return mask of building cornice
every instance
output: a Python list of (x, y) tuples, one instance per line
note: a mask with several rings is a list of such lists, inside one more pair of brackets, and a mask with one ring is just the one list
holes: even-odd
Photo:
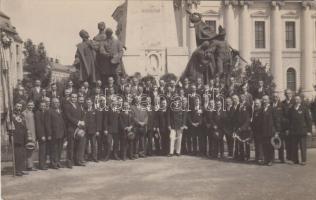
[(264, 17), (264, 18), (268, 17), (268, 15), (265, 11), (261, 10), (251, 13), (251, 17)]
[(295, 19), (299, 18), (299, 14), (298, 16), (297, 12), (293, 11), (290, 11), (282, 15), (282, 18), (288, 18)]
[(212, 10), (209, 10), (200, 14), (202, 14), (202, 16), (220, 16), (220, 13), (216, 11)]

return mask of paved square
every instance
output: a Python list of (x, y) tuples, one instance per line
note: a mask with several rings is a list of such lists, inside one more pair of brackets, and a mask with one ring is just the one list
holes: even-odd
[(2, 176), (2, 197), (7, 200), (92, 200), (96, 199), (109, 200), (143, 200), (147, 199), (158, 200), (177, 200), (182, 199), (187, 200), (191, 199), (202, 200), (246, 200), (250, 199), (261, 200), (311, 200), (316, 199), (316, 149), (308, 149), (308, 165), (302, 166), (276, 163), (273, 167), (259, 166), (252, 163), (247, 164), (213, 160), (196, 157), (185, 156), (168, 158), (164, 157), (153, 157), (131, 161), (114, 161), (95, 163), (90, 163), (85, 167), (76, 167), (71, 170), (66, 168), (57, 170), (37, 171), (27, 176), (14, 178), (9, 175)]

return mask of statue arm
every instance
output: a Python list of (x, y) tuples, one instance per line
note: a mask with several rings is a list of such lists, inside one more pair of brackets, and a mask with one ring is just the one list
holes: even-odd
[(75, 54), (75, 59), (73, 65), (77, 67), (78, 67), (78, 66), (80, 63), (80, 54), (78, 48)]

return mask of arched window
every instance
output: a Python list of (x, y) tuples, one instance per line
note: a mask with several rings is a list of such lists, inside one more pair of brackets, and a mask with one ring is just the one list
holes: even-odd
[(293, 90), (291, 91), (296, 91), (296, 73), (295, 69), (291, 68), (290, 67), (287, 71), (287, 88)]

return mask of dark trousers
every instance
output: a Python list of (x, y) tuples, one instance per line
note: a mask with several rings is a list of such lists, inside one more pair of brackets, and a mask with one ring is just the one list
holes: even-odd
[(122, 159), (125, 160), (127, 156), (130, 158), (134, 157), (133, 156), (134, 148), (134, 140), (130, 139), (128, 139), (125, 135), (125, 137), (123, 136), (120, 138)]
[(38, 152), (39, 154), (39, 158), (38, 156), (39, 162), (39, 168), (46, 168), (47, 148), (47, 142), (45, 141), (40, 141), (38, 142), (39, 146)]
[(233, 154), (233, 143), (232, 132), (228, 133), (225, 133), (225, 136), (227, 144), (228, 156), (232, 156)]
[[(98, 137), (94, 134), (86, 134), (86, 146), (85, 151), (87, 152), (85, 152), (89, 160), (90, 159), (97, 160), (97, 141), (96, 137)], [(89, 147), (90, 145), (91, 152), (89, 155)]]
[(254, 136), (254, 140), (255, 154), (255, 159), (256, 161), (263, 160), (263, 141), (261, 140), (264, 140), (260, 137), (256, 136)]
[(285, 136), (285, 143), (286, 155), (286, 159), (288, 160), (292, 160), (292, 137), (290, 135), (286, 135), (288, 136)]
[(162, 152), (160, 152), (164, 155), (167, 155), (169, 152), (170, 143), (169, 134), (170, 131), (168, 130), (160, 130), (161, 142)]
[(153, 141), (154, 131), (152, 129), (148, 129), (147, 132), (146, 139), (145, 137), (146, 143), (146, 152), (145, 150), (146, 155), (152, 155), (153, 151), (153, 144), (154, 146)]
[(144, 154), (145, 156), (145, 142), (146, 128), (142, 127), (137, 127), (135, 128), (136, 136), (134, 143), (135, 141), (135, 155), (138, 154), (143, 156)]
[(222, 157), (224, 156), (224, 147), (223, 134), (219, 133), (219, 134), (217, 137), (214, 133), (212, 139), (212, 156), (216, 158), (217, 158), (220, 153), (221, 158)]
[(57, 139), (54, 139), (51, 141), (52, 145), (51, 151), (52, 151), (51, 155), (52, 165), (55, 166), (61, 166), (61, 156), (63, 148), (63, 139), (61, 138)]
[(84, 161), (85, 142), (85, 137), (78, 137), (74, 138), (73, 133), (71, 132), (68, 133), (67, 142), (68, 142), (67, 147), (67, 157), (68, 165), (72, 166), (74, 163), (77, 164)]
[(301, 157), (301, 162), (306, 162), (307, 147), (306, 142), (306, 136), (296, 135), (292, 135), (291, 138), (292, 138), (291, 143), (292, 141), (292, 147), (291, 151), (292, 155), (292, 161), (295, 163), (299, 163), (299, 156), (298, 152), (300, 149)]
[(272, 162), (274, 157), (274, 149), (271, 143), (271, 137), (267, 137), (267, 136), (262, 139), (263, 141), (263, 152), (264, 162), (267, 163)]
[(188, 130), (186, 129), (184, 129), (183, 132), (181, 144), (181, 150), (182, 154), (187, 154), (188, 152), (188, 148), (187, 146), (188, 136), (189, 138), (188, 134)]
[[(240, 160), (240, 161), (249, 160), (250, 158), (250, 143), (248, 142), (244, 142), (240, 141), (237, 139), (235, 139), (235, 143), (234, 158)], [(244, 132), (239, 133), (239, 137), (243, 140), (244, 140), (249, 137), (249, 133), (250, 134), (248, 131), (244, 131)]]
[(197, 127), (191, 126), (189, 130), (188, 146), (188, 150), (190, 154), (191, 153), (197, 154), (198, 146), (199, 137), (200, 133), (200, 127)]
[[(282, 134), (283, 135), (280, 135), (281, 142), (281, 146), (279, 150), (278, 148), (278, 158), (280, 161), (284, 161), (285, 159), (284, 155), (286, 147), (286, 142), (287, 144), (286, 140), (286, 136)], [(289, 152), (290, 151), (287, 151), (287, 155)]]
[(207, 135), (208, 151), (208, 156), (213, 156), (213, 152), (214, 154), (213, 149), (214, 149), (213, 146), (214, 145), (213, 142), (213, 133), (211, 129), (207, 129)]
[(156, 155), (160, 155), (161, 153), (161, 136), (158, 131), (154, 131), (153, 133), (154, 143), (155, 149), (155, 153)]
[(207, 154), (207, 150), (206, 152), (207, 148), (206, 149), (207, 145), (207, 134), (205, 128), (204, 129), (200, 128), (200, 131), (198, 133), (198, 140), (199, 152), (201, 155), (205, 155), (206, 156)]
[(96, 136), (97, 146), (97, 156), (98, 160), (104, 159), (105, 155), (105, 140), (106, 142), (105, 138), (106, 138), (105, 136), (100, 134), (101, 135)]
[[(110, 156), (112, 151), (113, 151), (113, 155), (117, 156), (119, 151), (119, 138), (118, 133), (107, 133), (109, 134), (105, 135), (105, 159), (109, 159)], [(112, 141), (113, 143), (113, 149), (111, 152), (112, 146)]]
[(15, 168), (16, 172), (21, 172), (25, 170), (26, 166), (26, 153), (24, 145), (18, 144), (14, 144), (14, 148), (15, 164)]

